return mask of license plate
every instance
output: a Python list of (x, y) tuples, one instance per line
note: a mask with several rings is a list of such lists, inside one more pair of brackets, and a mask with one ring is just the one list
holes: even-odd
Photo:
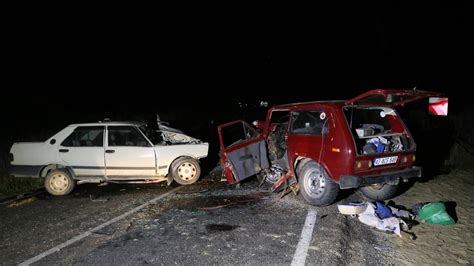
[(374, 159), (373, 164), (375, 166), (380, 165), (393, 164), (397, 162), (398, 156), (390, 156), (392, 157), (388, 157), (378, 158)]

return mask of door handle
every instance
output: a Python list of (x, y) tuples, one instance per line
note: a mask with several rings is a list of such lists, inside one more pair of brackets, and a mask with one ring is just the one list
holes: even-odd
[(115, 150), (107, 150), (104, 152), (109, 153), (115, 153)]
[(59, 149), (59, 152), (64, 153), (66, 153), (70, 151), (67, 149)]

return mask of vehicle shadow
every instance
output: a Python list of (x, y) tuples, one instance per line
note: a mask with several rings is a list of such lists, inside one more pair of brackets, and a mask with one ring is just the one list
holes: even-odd
[(448, 201), (444, 202), (446, 208), (446, 212), (447, 212), (449, 216), (451, 216), (456, 223), (458, 222), (458, 218), (457, 216), (456, 209), (457, 203), (453, 201)]

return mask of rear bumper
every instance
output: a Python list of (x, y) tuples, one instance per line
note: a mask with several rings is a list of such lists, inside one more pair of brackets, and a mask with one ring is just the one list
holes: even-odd
[(377, 175), (361, 176), (341, 176), (340, 180), (339, 185), (341, 189), (357, 188), (362, 186), (366, 186), (379, 183), (398, 183), (399, 178), (405, 179), (417, 177), (421, 177), (422, 170), (421, 167), (413, 167), (398, 171), (385, 173)]
[(39, 176), (42, 166), (26, 165), (11, 165), (9, 168), (9, 174), (15, 177), (39, 177)]

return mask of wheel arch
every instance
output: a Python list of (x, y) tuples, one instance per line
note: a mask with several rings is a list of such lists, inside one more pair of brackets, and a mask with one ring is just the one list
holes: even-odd
[(338, 183), (333, 178), (331, 172), (328, 168), (326, 164), (317, 161), (312, 158), (304, 156), (297, 156), (293, 164), (294, 170), (295, 175), (299, 182), (299, 178), (297, 172), (298, 167), (303, 164), (310, 161), (313, 161), (318, 165), (323, 168), (330, 179), (334, 182)]
[(73, 179), (76, 179), (75, 173), (72, 167), (63, 164), (57, 163), (50, 163), (45, 165), (41, 168), (39, 177), (46, 177), (49, 172), (53, 170), (60, 169), (64, 169), (70, 174)]
[(190, 155), (186, 155), (188, 154), (184, 155), (181, 155), (177, 157), (174, 158), (168, 166), (168, 176), (171, 172), (172, 174), (172, 169), (173, 163), (182, 158), (190, 158), (195, 160), (199, 163), (200, 163), (199, 159), (194, 156)]

